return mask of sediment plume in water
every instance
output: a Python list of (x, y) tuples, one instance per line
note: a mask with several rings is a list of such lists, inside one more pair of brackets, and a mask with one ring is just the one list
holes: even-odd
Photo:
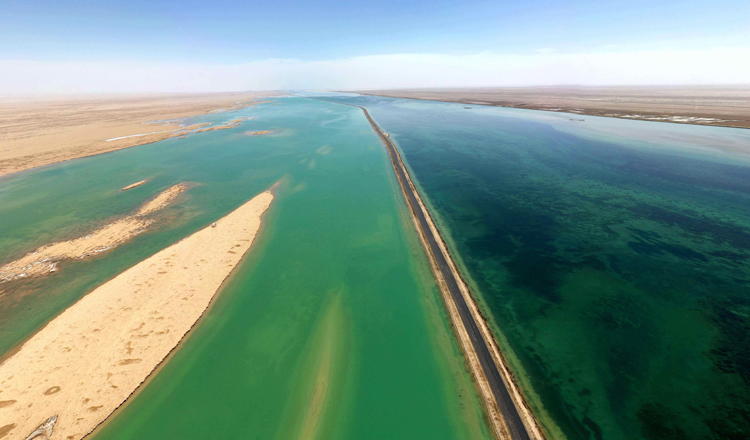
[(55, 420), (51, 439), (81, 439), (100, 424), (132, 394), (179, 343), (202, 315), (223, 283), (251, 246), (261, 225), (261, 217), (274, 198), (269, 190), (247, 202), (225, 217), (132, 267), (87, 295), (56, 318), (25, 343), (0, 366), (0, 439), (24, 439), (48, 420)]

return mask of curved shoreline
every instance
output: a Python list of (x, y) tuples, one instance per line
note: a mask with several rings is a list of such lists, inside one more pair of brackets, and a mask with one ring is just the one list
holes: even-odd
[(327, 101), (359, 108), (363, 111), (368, 121), (386, 147), (398, 181), (424, 248), (427, 254), (453, 324), (489, 414), (496, 436), (501, 439), (524, 440), (544, 440), (544, 435), (521, 391), (490, 330), (472, 297), (467, 284), (462, 278), (441, 235), (409, 174), (400, 154), (388, 135), (375, 123), (366, 108), (351, 104)]
[(260, 227), (261, 219), (274, 198), (270, 190), (262, 193), (216, 222), (142, 261), (96, 289), (51, 321), (0, 365), (0, 383), (4, 405), (0, 409), (0, 427), (6, 429), (2, 437), (23, 439), (49, 417), (58, 416), (53, 438), (82, 438), (93, 430), (128, 399), (181, 342), (208, 308), (219, 290), (252, 245)]

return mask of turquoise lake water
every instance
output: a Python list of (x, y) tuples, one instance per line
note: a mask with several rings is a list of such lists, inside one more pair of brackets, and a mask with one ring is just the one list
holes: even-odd
[[(163, 438), (352, 439), (474, 439), (491, 438), (483, 408), (455, 338), (384, 149), (359, 109), (300, 98), (282, 98), (236, 112), (191, 118), (188, 123), (211, 121), (218, 124), (241, 116), (257, 117), (232, 129), (202, 133), (41, 168), (0, 179), (0, 254), (8, 262), (44, 244), (85, 235), (100, 225), (134, 211), (143, 202), (171, 185), (187, 181), (191, 186), (177, 202), (160, 213), (153, 228), (128, 243), (91, 259), (63, 263), (52, 276), (0, 285), (0, 353), (9, 350), (87, 292), (141, 260), (223, 216), (276, 182), (281, 182), (256, 243), (238, 267), (203, 320), (164, 367), (93, 437), (104, 439)], [(119, 188), (146, 178), (147, 183), (124, 193)], [(248, 136), (245, 131), (274, 130), (267, 136)]]
[(376, 97), (339, 95), (325, 98), (363, 106), (398, 145), (472, 283), (542, 421), (553, 438), (590, 439), (750, 439), (750, 160), (729, 150), (750, 149), (750, 130), (622, 120), (556, 113)]

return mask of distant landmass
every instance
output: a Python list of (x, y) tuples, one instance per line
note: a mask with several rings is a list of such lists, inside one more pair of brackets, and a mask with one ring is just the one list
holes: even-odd
[(606, 87), (582, 86), (476, 88), (442, 88), (375, 90), (357, 90), (359, 94), (483, 105), (565, 112), (597, 116), (718, 126), (750, 128), (750, 85), (737, 86), (628, 86)]

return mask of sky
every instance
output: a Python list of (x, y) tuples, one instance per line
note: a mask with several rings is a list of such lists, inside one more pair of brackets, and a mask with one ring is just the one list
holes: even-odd
[(189, 92), (288, 89), (370, 89), (374, 88), (563, 85), (722, 84), (750, 83), (750, 1), (728, 0), (659, 1), (623, 0), (566, 2), (546, 0), (500, 1), (317, 1), (278, 0), (261, 2), (123, 0), (118, 1), (4, 0), (0, 3), (0, 93), (30, 93)]

